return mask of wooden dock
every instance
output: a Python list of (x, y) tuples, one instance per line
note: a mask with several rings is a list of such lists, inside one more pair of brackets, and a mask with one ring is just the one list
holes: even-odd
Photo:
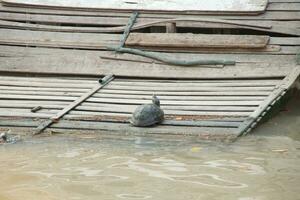
[[(300, 44), (300, 0), (278, 0), (260, 1), (266, 3), (247, 11), (230, 8), (189, 10), (164, 10), (150, 12), (153, 7), (141, 10), (126, 39), (123, 41), (129, 18), (136, 9), (127, 8), (116, 10), (111, 4), (111, 10), (97, 6), (92, 8), (70, 6), (40, 5), (38, 0), (3, 0), (0, 7), (0, 128), (20, 128), (33, 132), (39, 127), (49, 130), (64, 131), (106, 131), (131, 134), (193, 135), (205, 138), (232, 138), (249, 133), (267, 113), (286, 93), (300, 74), (300, 68), (298, 59)], [(128, 121), (135, 108), (140, 104), (149, 103), (153, 92), (159, 97), (167, 118), (160, 126), (149, 128), (132, 127)], [(134, 54), (111, 51), (110, 47), (118, 47), (123, 42), (126, 48), (150, 53), (161, 60)], [(222, 64), (208, 64), (185, 66), (172, 63), (198, 62), (202, 60), (226, 62)], [(114, 74), (108, 82), (102, 85), (98, 80), (109, 74)]]

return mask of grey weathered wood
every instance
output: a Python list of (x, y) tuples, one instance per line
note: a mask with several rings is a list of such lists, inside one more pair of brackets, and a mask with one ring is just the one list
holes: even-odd
[[(72, 55), (73, 56), (79, 56), (84, 57), (91, 62), (95, 62), (100, 58), (99, 57), (115, 57), (115, 58), (129, 61), (142, 62), (153, 63), (153, 60), (146, 58), (129, 54), (115, 54), (114, 52), (100, 51), (76, 50), (71, 50), (44, 48), (18, 47), (11, 46), (7, 46), (3, 45), (0, 49), (0, 55), (18, 57), (20, 60), (20, 57), (43, 56), (48, 55), (48, 56), (53, 55), (57, 56), (64, 55), (67, 57)], [(196, 54), (174, 53), (164, 53), (164, 55), (177, 57), (180, 59), (191, 59), (196, 57), (200, 59), (223, 59), (234, 60), (240, 63), (277, 63), (292, 63), (293, 55), (272, 55), (248, 54), (210, 54), (206, 53)], [(283, 37), (288, 40), (290, 38)]]
[(282, 97), (283, 93), (287, 91), (292, 85), (299, 76), (300, 72), (300, 68), (296, 65), (293, 70), (291, 70), (290, 74), (284, 78), (281, 84), (263, 101), (259, 106), (239, 127), (238, 134), (240, 135), (247, 134), (248, 130), (254, 128), (257, 124), (259, 116), (269, 107), (274, 106), (271, 104), (274, 104), (276, 100), (277, 99)]
[(78, 98), (73, 102), (57, 113), (55, 114), (57, 115), (52, 116), (51, 119), (47, 120), (39, 125), (36, 130), (34, 134), (39, 134), (43, 131), (49, 126), (53, 123), (55, 122), (71, 111), (73, 109), (90, 97), (92, 95), (105, 86), (111, 81), (113, 80), (114, 76), (112, 75), (107, 75), (109, 76), (105, 76), (101, 81), (99, 80), (100, 83), (98, 83), (99, 85), (94, 86), (91, 90), (80, 97)]
[(47, 96), (37, 95), (39, 96), (33, 95), (27, 95), (9, 94), (0, 94), (0, 99), (13, 99), (26, 100), (51, 100), (68, 101), (73, 101), (77, 99), (77, 97), (59, 96)]
[(272, 11), (300, 11), (300, 1), (296, 2), (298, 3), (285, 3), (287, 2), (281, 3), (270, 3), (267, 8), (267, 10)]
[[(100, 32), (104, 33), (107, 32), (123, 32), (127, 19), (123, 17), (94, 17), (74, 16), (74, 14), (70, 17), (62, 15), (58, 15), (59, 12), (54, 15), (50, 16), (44, 14), (42, 15), (35, 14), (31, 15), (19, 13), (8, 13), (2, 12), (0, 15), (0, 24), (2, 27), (21, 28), (19, 29), (36, 30), (61, 31), (64, 32), (89, 32), (93, 33)], [(140, 29), (148, 23), (148, 26), (165, 26), (164, 23), (173, 24), (176, 22), (177, 27), (210, 28), (250, 28), (254, 30), (258, 30), (267, 32), (271, 32), (295, 35), (300, 35), (300, 31), (296, 29), (298, 24), (290, 21), (283, 23), (276, 21), (257, 21), (251, 22), (251, 20), (241, 22), (237, 22), (237, 20), (211, 20), (197, 19), (191, 20), (194, 18), (186, 19), (179, 19), (159, 22), (150, 18), (142, 18), (134, 27), (133, 29)], [(29, 24), (25, 22), (49, 23), (58, 24), (56, 23), (77, 24), (86, 24), (87, 22), (94, 25), (113, 26), (119, 26), (117, 27), (96, 27), (98, 28), (90, 27), (62, 26), (47, 25), (41, 24)], [(15, 21), (22, 21), (25, 23), (13, 22)], [(3, 21), (5, 20), (15, 20), (13, 21)], [(273, 28), (266, 29), (266, 27), (271, 27)]]
[(15, 90), (32, 91), (44, 91), (61, 92), (71, 92), (82, 93), (87, 91), (89, 89), (72, 88), (62, 88), (40, 87), (33, 87), (27, 86), (29, 87), (23, 87), (22, 85), (14, 86), (1, 86), (0, 84), (0, 89), (3, 90)]
[[(170, 110), (166, 110), (166, 115), (175, 115), (184, 116), (188, 115), (197, 116), (219, 116), (221, 117), (226, 116), (226, 117), (230, 116), (237, 117), (241, 116), (244, 117), (248, 117), (251, 113), (252, 112), (248, 112), (226, 111), (214, 111), (216, 112), (210, 111), (185, 111), (177, 110), (179, 111)], [(74, 110), (70, 112), (68, 116), (72, 116), (80, 118), (97, 117), (95, 118), (99, 117), (104, 118), (102, 117), (106, 115), (109, 116), (121, 117), (120, 116), (132, 117), (132, 113), (127, 113), (115, 112), (109, 111), (111, 112), (100, 111), (96, 111), (78, 110)]]
[(181, 126), (187, 126), (204, 127), (230, 127), (234, 128), (239, 126), (238, 125), (241, 123), (237, 122), (218, 122), (204, 121), (182, 121), (170, 120), (166, 120), (164, 121), (163, 121), (162, 125), (166, 125)]
[(154, 91), (152, 92), (159, 91), (269, 91), (274, 89), (274, 86), (267, 86), (255, 87), (251, 86), (247, 87), (248, 86), (234, 87), (220, 87), (222, 86), (215, 87), (211, 86), (195, 87), (190, 87), (188, 88), (183, 86), (173, 87), (164, 86), (155, 88), (143, 86), (136, 86), (110, 85), (105, 89), (129, 90)]
[(262, 48), (266, 47), (269, 41), (269, 36), (245, 35), (220, 35), (214, 34), (210, 35), (206, 34), (190, 34), (178, 33), (174, 34), (174, 33), (170, 34), (166, 33), (131, 33), (126, 41), (126, 45), (131, 46), (148, 46), (161, 48), (162, 47), (190, 48), (200, 47), (205, 48)]
[[(60, 47), (70, 48), (97, 49), (106, 49), (107, 46), (116, 46), (120, 43), (121, 35), (119, 34), (102, 34), (99, 40), (98, 34), (88, 33), (69, 33), (57, 32), (35, 31), (16, 30), (8, 29), (0, 29), (0, 44), (20, 45), (27, 46), (27, 45), (45, 47), (53, 47), (57, 48)], [(264, 48), (258, 49), (251, 49), (235, 48), (234, 51), (229, 51), (224, 48), (217, 49), (220, 51), (226, 51), (231, 53), (244, 52), (242, 53), (251, 52), (284, 52), (284, 49), (280, 50), (280, 47), (275, 45), (269, 45)], [(218, 51), (213, 48), (209, 49), (202, 47), (201, 48), (197, 47), (198, 48), (185, 48), (175, 49), (176, 51), (191, 52), (197, 52)], [(175, 51), (170, 47), (165, 47), (158, 50), (171, 51)], [(152, 47), (151, 50), (157, 50)], [(150, 47), (145, 48), (149, 49)]]
[[(172, 100), (174, 101), (169, 100), (168, 101), (164, 101), (160, 103), (163, 105), (257, 105), (261, 103), (261, 101), (212, 101), (214, 100), (208, 101), (184, 101)], [(133, 104), (139, 105), (138, 104), (150, 103), (146, 100), (141, 100), (123, 99), (119, 99), (93, 98), (94, 97), (87, 99), (87, 102), (94, 102), (113, 103)]]
[[(261, 96), (257, 97), (258, 96), (164, 96), (160, 95), (162, 96), (158, 96), (160, 100), (183, 100), (187, 101), (202, 100), (216, 100), (225, 101), (238, 100), (242, 101), (261, 100), (265, 98), (266, 97)], [(98, 94), (94, 94), (93, 97), (98, 98), (96, 97), (103, 98), (115, 98), (124, 99), (122, 98), (129, 99), (140, 99), (151, 100), (151, 96), (149, 95), (133, 95), (119, 94), (121, 95), (111, 94), (100, 93)]]
[[(218, 100), (223, 101), (238, 100), (242, 101), (261, 100), (265, 98), (262, 96), (256, 97), (258, 96), (159, 96), (160, 100), (184, 100), (188, 101), (199, 100)], [(13, 95), (22, 95), (53, 96), (59, 96), (74, 97), (78, 97), (82, 95), (82, 93), (77, 93), (57, 92), (53, 92), (33, 91), (29, 91), (7, 90), (0, 90), (0, 95), (6, 95), (4, 94)], [(132, 99), (151, 99), (151, 95), (145, 96), (147, 95), (133, 95), (119, 94), (121, 95), (115, 94), (110, 94), (101, 93), (93, 95), (93, 97), (107, 98)]]
[(245, 12), (249, 13), (254, 12), (260, 12), (264, 11), (267, 5), (268, 1), (266, 0), (244, 0), (243, 4), (238, 0), (211, 0), (210, 2), (206, 2), (203, 0), (187, 0), (183, 2), (179, 0), (173, 0), (172, 2), (164, 1), (155, 1), (151, 2), (139, 0), (134, 0), (129, 3), (118, 0), (110, 1), (112, 0), (92, 1), (71, 1), (55, 0), (44, 2), (46, 1), (34, 0), (4, 0), (2, 1), (7, 4), (24, 5), (42, 7), (60, 7), (69, 8), (92, 9), (97, 9), (104, 10), (108, 9), (117, 10), (130, 10), (149, 11), (153, 12), (162, 11), (185, 11), (224, 12), (239, 12), (237, 13)]
[[(100, 131), (103, 130), (116, 131), (120, 131), (124, 134), (132, 133), (145, 134), (154, 134), (177, 135), (191, 135), (202, 136), (208, 138), (221, 137), (236, 136), (235, 132), (236, 128), (221, 128), (189, 127), (188, 132), (185, 127), (180, 128), (179, 126), (175, 128), (171, 126), (161, 126), (150, 129), (145, 129), (141, 128), (133, 127), (127, 124), (103, 122), (73, 122), (65, 120), (50, 126), (53, 128), (72, 129), (74, 133), (78, 130), (96, 130)], [(39, 121), (27, 120), (23, 119), (17, 120), (9, 120), (0, 119), (0, 126), (8, 126), (31, 127), (36, 127), (40, 123)], [(113, 134), (113, 132), (110, 133)]]
[(191, 81), (171, 82), (165, 82), (162, 80), (161, 82), (157, 81), (158, 82), (142, 81), (138, 82), (133, 80), (128, 80), (122, 81), (122, 79), (113, 82), (109, 85), (122, 86), (138, 86), (149, 87), (153, 88), (160, 87), (163, 85), (165, 87), (177, 87), (175, 88), (186, 87), (192, 88), (199, 87), (214, 87), (212, 86), (219, 87), (233, 87), (252, 86), (250, 87), (259, 86), (257, 87), (264, 86), (274, 86), (281, 82), (279, 81), (281, 80), (254, 80), (256, 81), (246, 80), (208, 80), (205, 82), (200, 82), (200, 80)]
[[(177, 111), (175, 110), (197, 111), (243, 111), (241, 112), (248, 111), (253, 111), (257, 108), (254, 106), (162, 106), (162, 109), (167, 110), (172, 110)], [(137, 106), (135, 105), (130, 105), (110, 104), (106, 104), (100, 103), (102, 104), (94, 103), (83, 103), (76, 108), (77, 110), (100, 111), (123, 112), (132, 113)], [(30, 108), (30, 109), (36, 106), (41, 106), (43, 110), (44, 109), (62, 109), (66, 107), (66, 104), (56, 104), (51, 102), (47, 103), (43, 102), (23, 101), (0, 100), (0, 107), (3, 108)]]
[(113, 73), (119, 76), (144, 77), (175, 78), (237, 78), (280, 77), (284, 76), (288, 73), (289, 69), (288, 65), (281, 63), (274, 64), (260, 63), (238, 64), (235, 66), (228, 66), (223, 69), (212, 68), (194, 67), (191, 68), (187, 71), (185, 67), (179, 67), (164, 65), (122, 61), (123, 62), (113, 61), (103, 61), (94, 59), (90, 60), (83, 56), (49, 56), (27, 57), (19, 59), (11, 58), (0, 58), (1, 63), (0, 72), (40, 73), (55, 74), (59, 71), (60, 74), (85, 75), (89, 75), (93, 76), (95, 74), (104, 75), (108, 73)]
[[(219, 91), (211, 92), (213, 91), (195, 92), (187, 92), (175, 91), (171, 92), (159, 91), (154, 92), (158, 95), (173, 96), (171, 95), (182, 96), (197, 96), (201, 95), (208, 96), (264, 96), (268, 95), (271, 91)], [(68, 90), (64, 88), (50, 88), (28, 87), (18, 87), (4, 86), (0, 86), (0, 89), (5, 91), (10, 90), (14, 91), (15, 90), (30, 91), (34, 92), (38, 91), (47, 92), (47, 91), (54, 92), (58, 91), (59, 92), (78, 92), (83, 93), (81, 92), (86, 92), (86, 90), (82, 91), (82, 90), (78, 91)], [(102, 93), (109, 94), (120, 94), (147, 95), (151, 95), (154, 93), (151, 91), (133, 91), (117, 90), (113, 90), (103, 89)]]

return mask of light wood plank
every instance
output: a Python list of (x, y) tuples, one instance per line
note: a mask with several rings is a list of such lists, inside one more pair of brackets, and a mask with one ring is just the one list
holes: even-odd
[(267, 5), (268, 1), (266, 0), (244, 0), (242, 4), (239, 0), (212, 0), (208, 2), (204, 0), (187, 0), (183, 2), (179, 0), (165, 1), (164, 0), (160, 1), (133, 0), (126, 2), (118, 0), (87, 1), (81, 0), (72, 1), (60, 0), (43, 1), (39, 0), (3, 0), (4, 3), (18, 4), (25, 5), (47, 7), (57, 7), (89, 9), (98, 9), (129, 10), (134, 10), (161, 11), (196, 11), (229, 12), (260, 12), (264, 11)]
[(161, 47), (191, 48), (199, 47), (206, 48), (262, 48), (266, 47), (269, 41), (269, 36), (244, 35), (219, 35), (215, 34), (211, 35), (203, 34), (194, 34), (172, 33), (131, 33), (127, 39), (125, 44), (129, 46), (147, 46), (160, 48)]

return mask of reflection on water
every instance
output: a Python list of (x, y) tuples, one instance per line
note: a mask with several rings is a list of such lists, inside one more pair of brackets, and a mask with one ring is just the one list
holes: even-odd
[(185, 140), (179, 141), (166, 141), (147, 138), (135, 138), (123, 140), (104, 139), (92, 136), (51, 136), (53, 137), (31, 138), (15, 144), (0, 146), (0, 167), (1, 175), (0, 200), (37, 199), (41, 200), (68, 199), (106, 199), (162, 199), (166, 200), (187, 199), (195, 200), (202, 199), (225, 199), (248, 200), (283, 199), (300, 199), (298, 190), (300, 182), (300, 142), (287, 137), (277, 137), (252, 136), (243, 138), (234, 143), (204, 142), (193, 142)]

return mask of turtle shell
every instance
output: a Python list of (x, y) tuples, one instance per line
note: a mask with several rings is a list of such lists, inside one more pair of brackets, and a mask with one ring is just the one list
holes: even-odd
[(164, 118), (164, 113), (162, 109), (158, 106), (154, 104), (144, 104), (146, 105), (141, 105), (137, 107), (132, 116), (131, 121), (130, 121), (133, 126), (144, 127), (151, 126), (162, 122)]

